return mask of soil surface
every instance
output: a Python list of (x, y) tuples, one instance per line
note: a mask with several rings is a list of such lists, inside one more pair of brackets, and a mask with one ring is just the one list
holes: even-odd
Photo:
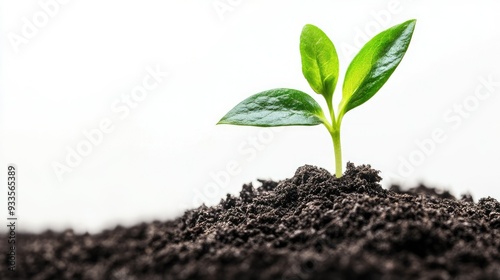
[(480, 199), (476, 204), (469, 195), (458, 199), (446, 192), (440, 192), (422, 186), (403, 192), (396, 185), (389, 190), (381, 189), (379, 173), (368, 166), (348, 165), (345, 176), (337, 179), (324, 169), (308, 166), (300, 167), (292, 178), (278, 182), (261, 180), (261, 186), (244, 185), (238, 198), (230, 195), (216, 206), (189, 210), (181, 217), (171, 221), (142, 224), (129, 228), (119, 227), (94, 235), (78, 235), (69, 230), (61, 233), (48, 232), (38, 235), (18, 234), (17, 269), (14, 273), (6, 270), (6, 242), (0, 243), (0, 279), (291, 279), (500, 279), (500, 203), (492, 198)]

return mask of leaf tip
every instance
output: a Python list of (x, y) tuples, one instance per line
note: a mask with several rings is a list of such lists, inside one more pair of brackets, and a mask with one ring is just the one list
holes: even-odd
[(307, 30), (316, 30), (320, 29), (316, 26), (312, 24), (305, 24), (302, 30), (302, 33), (307, 32), (309, 31)]
[(411, 19), (403, 23), (408, 27), (412, 29), (414, 29), (417, 21), (417, 19)]
[(216, 125), (227, 124), (226, 120), (225, 122), (225, 117), (221, 118), (216, 124)]

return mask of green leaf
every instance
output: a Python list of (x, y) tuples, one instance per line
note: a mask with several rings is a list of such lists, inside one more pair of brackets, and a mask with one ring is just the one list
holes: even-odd
[(226, 124), (267, 127), (276, 126), (307, 125), (316, 125), (321, 124), (324, 117), (323, 111), (319, 105), (312, 97), (305, 93), (294, 89), (279, 88), (262, 92), (249, 97), (237, 105), (226, 114), (217, 124)]
[(313, 90), (317, 93), (323, 95), (327, 100), (331, 100), (338, 79), (339, 67), (339, 63), (336, 50), (332, 42), (322, 30), (313, 25), (306, 24), (303, 29), (300, 38), (300, 49), (302, 65), (302, 71), (304, 76)]
[(343, 96), (339, 107), (341, 115), (362, 104), (374, 96), (377, 92), (385, 83), (399, 64), (403, 57), (408, 47), (416, 24), (416, 20), (410, 20), (392, 27), (380, 33), (370, 40), (359, 52), (352, 61), (347, 70), (343, 86)]

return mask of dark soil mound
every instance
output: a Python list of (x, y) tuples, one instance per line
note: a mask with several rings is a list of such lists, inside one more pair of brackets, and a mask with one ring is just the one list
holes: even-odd
[[(261, 181), (262, 185), (256, 189), (251, 185), (244, 185), (239, 197), (229, 196), (215, 207), (202, 207), (188, 211), (181, 217), (172, 221), (137, 225), (131, 228), (120, 227), (95, 235), (77, 235), (69, 231), (62, 233), (48, 232), (40, 235), (18, 234), (18, 264), (16, 273), (7, 271), (5, 254), (1, 254), (0, 279), (291, 279), (500, 279), (500, 203), (492, 198), (482, 199), (475, 204), (469, 196), (459, 200), (448, 194), (438, 193), (423, 187), (403, 193), (397, 187), (384, 191), (379, 184), (378, 172), (367, 166), (348, 165), (345, 176), (337, 180), (325, 170), (310, 166), (299, 167), (294, 177), (280, 182)], [(1, 242), (1, 251), (6, 253), (5, 242)]]

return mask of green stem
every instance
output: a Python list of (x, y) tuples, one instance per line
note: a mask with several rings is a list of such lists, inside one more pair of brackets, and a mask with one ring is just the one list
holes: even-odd
[(332, 98), (327, 98), (325, 97), (328, 107), (330, 115), (331, 120), (331, 124), (326, 120), (324, 116), (322, 118), (324, 124), (328, 130), (332, 138), (334, 149), (336, 176), (338, 178), (342, 177), (343, 173), (342, 168), (342, 157), (341, 144), (340, 131), (341, 121), (344, 114), (339, 114), (338, 118), (336, 119), (334, 110), (332, 105)]
[(337, 178), (341, 178), (343, 173), (342, 168), (342, 156), (341, 145), (340, 130), (336, 130), (331, 132), (334, 148), (335, 159), (336, 173), (335, 173)]
[(332, 126), (336, 125), (335, 124), (335, 115), (332, 102), (332, 99), (325, 98), (327, 103), (328, 108), (330, 113), (330, 117), (332, 121)]

